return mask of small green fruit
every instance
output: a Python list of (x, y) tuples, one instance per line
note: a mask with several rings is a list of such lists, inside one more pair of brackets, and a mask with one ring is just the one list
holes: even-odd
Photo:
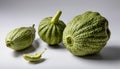
[(8, 33), (5, 40), (7, 47), (11, 48), (15, 50), (22, 50), (30, 46), (32, 43), (35, 37), (35, 30), (34, 25), (31, 27), (23, 27), (17, 28), (13, 30)]
[(108, 23), (107, 19), (102, 16), (97, 12), (94, 12), (88, 11), (86, 12), (81, 15), (79, 15), (74, 18), (73, 19), (73, 20), (68, 23), (63, 33), (63, 42), (67, 49), (73, 54), (79, 56), (83, 56), (92, 54), (96, 54), (96, 53), (100, 52), (100, 51), (106, 44), (110, 37), (110, 31), (108, 27)]
[(57, 11), (56, 15), (53, 17), (47, 17), (42, 20), (39, 25), (38, 32), (39, 35), (41, 39), (50, 45), (52, 45), (59, 44), (62, 40), (63, 31), (66, 25), (65, 25), (63, 21), (59, 20), (60, 14), (61, 16), (62, 11)]

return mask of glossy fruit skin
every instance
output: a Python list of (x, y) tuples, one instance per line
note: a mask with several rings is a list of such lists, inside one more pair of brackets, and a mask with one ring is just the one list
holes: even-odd
[[(59, 16), (55, 17), (57, 16), (51, 17), (47, 17), (42, 20), (39, 25), (38, 29), (38, 33), (41, 39), (45, 42), (50, 45), (54, 45), (59, 44), (62, 40), (63, 31), (66, 26), (65, 23), (61, 20), (59, 20), (60, 14), (55, 14)], [(61, 11), (57, 11), (60, 13), (61, 13)]]
[(5, 40), (6, 44), (6, 46), (15, 50), (22, 50), (30, 46), (32, 43), (35, 37), (35, 30), (34, 25), (31, 27), (23, 27), (17, 28), (13, 30), (8, 33)]
[(79, 56), (83, 56), (88, 55), (95, 54), (99, 53), (101, 49), (105, 46), (110, 37), (110, 33), (111, 34), (109, 29), (108, 26), (108, 22), (106, 18), (102, 16), (97, 12), (88, 11), (86, 12), (81, 15), (79, 15), (73, 18), (74, 19), (70, 21), (67, 25), (63, 33), (63, 42), (67, 49), (74, 55)]

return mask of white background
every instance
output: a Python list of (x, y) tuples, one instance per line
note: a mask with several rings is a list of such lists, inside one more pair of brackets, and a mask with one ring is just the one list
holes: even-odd
[[(119, 24), (120, 26), (120, 0), (0, 0), (0, 69), (120, 69), (120, 36), (119, 38), (120, 33), (119, 28), (120, 30)], [(85, 57), (78, 57), (74, 56), (68, 51), (67, 51), (65, 47), (61, 46), (57, 48), (54, 48), (50, 47), (40, 39), (37, 33), (38, 26), (40, 21), (44, 18), (49, 16), (53, 16), (56, 12), (57, 10), (61, 10), (63, 12), (60, 18), (62, 20), (67, 24), (74, 16), (84, 13), (86, 11), (96, 11), (108, 19), (109, 23), (109, 27), (111, 31), (111, 37), (107, 44), (101, 51), (98, 55)], [(7, 33), (11, 30), (18, 27), (25, 26), (32, 26), (30, 25), (35, 24), (36, 32), (36, 38), (34, 42), (33, 43), (33, 47), (26, 49), (25, 51), (17, 52), (5, 46), (5, 38)], [(24, 52), (25, 53), (32, 54), (42, 51), (45, 48), (49, 49), (44, 53), (43, 57), (42, 55), (43, 60), (39, 63), (35, 64), (36, 63), (29, 63), (24, 60), (22, 56)]]

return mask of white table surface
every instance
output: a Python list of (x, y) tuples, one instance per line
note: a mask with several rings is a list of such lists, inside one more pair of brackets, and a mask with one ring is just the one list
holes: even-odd
[[(0, 0), (0, 69), (120, 69), (120, 0)], [(18, 27), (25, 26), (30, 26), (35, 23), (35, 27), (37, 31), (39, 23), (43, 18), (50, 16), (53, 16), (56, 12), (58, 10), (62, 10), (63, 13), (62, 14), (60, 18), (62, 20), (66, 23), (67, 23), (75, 16), (81, 14), (86, 11), (96, 11), (102, 13), (100, 14), (107, 18), (109, 22), (109, 26), (112, 34), (111, 33), (111, 37), (107, 44), (101, 51), (98, 55), (89, 57), (78, 57), (74, 56), (68, 51), (67, 51), (65, 47), (54, 48), (50, 47), (40, 39), (37, 33), (36, 31), (36, 33), (36, 37), (34, 42), (33, 43), (34, 48), (32, 47), (27, 49), (27, 50), (19, 52), (17, 52), (5, 46), (5, 38), (7, 33), (11, 30)], [(24, 53), (33, 54), (41, 51), (45, 48), (47, 48), (47, 51), (42, 55), (43, 61), (41, 62), (36, 64), (32, 63), (29, 63), (24, 60), (22, 56), (23, 54)]]

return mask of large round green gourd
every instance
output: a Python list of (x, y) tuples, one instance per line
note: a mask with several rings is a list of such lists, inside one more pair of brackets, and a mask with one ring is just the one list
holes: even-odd
[(73, 18), (74, 19), (70, 21), (67, 25), (63, 33), (63, 42), (67, 49), (73, 54), (77, 56), (83, 56), (92, 54), (96, 54), (100, 52), (100, 51), (106, 44), (110, 37), (110, 32), (108, 26), (108, 21), (102, 16), (97, 12), (94, 12), (88, 11), (86, 12), (81, 15), (79, 15)]
[(60, 14), (61, 16), (62, 11), (57, 11), (56, 15), (53, 17), (47, 17), (42, 20), (39, 25), (38, 29), (38, 33), (40, 37), (42, 40), (50, 45), (54, 45), (59, 44), (62, 40), (63, 31), (66, 26), (62, 20), (59, 20)]

